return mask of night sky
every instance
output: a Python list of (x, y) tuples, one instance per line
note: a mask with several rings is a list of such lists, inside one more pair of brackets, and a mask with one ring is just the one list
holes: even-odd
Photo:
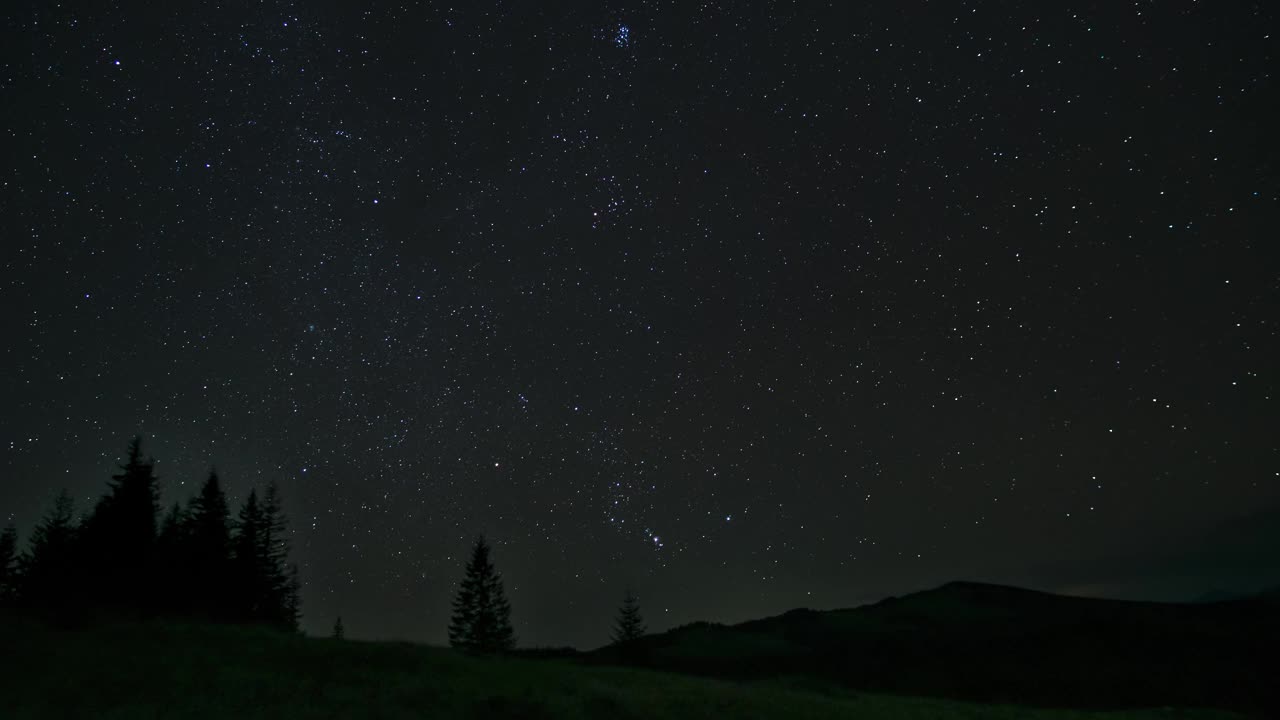
[(237, 505), (253, 484), (280, 482), (302, 573), (305, 629), (323, 634), (340, 613), (350, 636), (444, 642), (449, 604), (473, 537), (486, 533), (506, 583), (521, 645), (600, 645), (626, 588), (637, 592), (652, 630), (697, 620), (738, 621), (803, 607), (846, 607), (964, 577), (1082, 594), (1173, 599), (1280, 583), (1280, 278), (1275, 9), (1268, 2), (894, 2), (865, 3), (489, 2), (382, 7), (380, 3), (6, 3), (0, 47), (0, 306), (5, 340), (0, 357), (0, 522), (16, 522), (23, 540), (63, 486), (88, 510), (135, 432), (158, 460), (166, 504), (187, 499), (214, 464)]

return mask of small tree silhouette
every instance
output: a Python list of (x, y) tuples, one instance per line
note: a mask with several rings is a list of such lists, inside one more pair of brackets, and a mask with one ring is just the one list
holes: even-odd
[(475, 652), (499, 652), (511, 649), (515, 642), (510, 620), (510, 606), (506, 598), (501, 579), (490, 560), (490, 548), (483, 536), (479, 536), (474, 546), (471, 559), (466, 566), (466, 573), (453, 603), (453, 614), (449, 629), (450, 644), (454, 647)]
[(0, 532), (0, 605), (11, 605), (16, 596), (17, 574), (17, 530), (11, 523)]
[(643, 621), (640, 610), (638, 600), (629, 589), (625, 595), (616, 619), (614, 629), (611, 636), (614, 643), (621, 643), (642, 637), (647, 629)]
[(338, 640), (343, 640), (345, 637), (345, 630), (341, 616), (338, 616), (335, 622), (332, 633), (332, 638)]

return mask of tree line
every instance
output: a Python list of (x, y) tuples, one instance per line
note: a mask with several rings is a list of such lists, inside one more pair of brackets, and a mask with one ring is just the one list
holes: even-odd
[(64, 490), (31, 534), (26, 550), (19, 553), (16, 528), (9, 526), (0, 533), (0, 602), (62, 621), (101, 614), (137, 617), (180, 616), (218, 621), (260, 623), (296, 632), (300, 618), (299, 581), (296, 566), (290, 563), (286, 520), (279, 491), (273, 482), (260, 497), (253, 489), (233, 518), (217, 472), (212, 470), (194, 498), (185, 504), (176, 503), (161, 517), (159, 486), (152, 459), (143, 456), (141, 438), (132, 439), (124, 462), (110, 479), (107, 491), (87, 514), (77, 519), (73, 500)]
[[(20, 608), (60, 620), (100, 613), (122, 614), (135, 617), (178, 616), (218, 621), (259, 623), (297, 632), (300, 618), (299, 581), (296, 566), (290, 563), (286, 521), (278, 489), (272, 482), (261, 497), (253, 489), (233, 519), (218, 473), (212, 469), (196, 495), (185, 504), (176, 503), (161, 517), (158, 480), (152, 459), (143, 457), (141, 437), (131, 440), (125, 462), (109, 480), (108, 489), (87, 515), (77, 519), (73, 500), (64, 490), (31, 534), (26, 551), (19, 552), (17, 532), (12, 525), (0, 532), (0, 605)], [(474, 545), (453, 603), (448, 635), (451, 646), (470, 652), (492, 653), (512, 650), (516, 641), (510, 619), (511, 609), (488, 542), (480, 535)], [(646, 632), (636, 597), (628, 590), (610, 636), (617, 643), (638, 639)], [(338, 617), (332, 637), (343, 639), (346, 630)]]

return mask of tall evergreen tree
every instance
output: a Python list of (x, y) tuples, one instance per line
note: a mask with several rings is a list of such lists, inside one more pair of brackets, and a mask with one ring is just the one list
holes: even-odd
[(617, 616), (611, 637), (614, 643), (620, 643), (636, 639), (643, 636), (647, 631), (641, 615), (638, 600), (629, 589), (625, 595)]
[(262, 507), (261, 544), (265, 575), (263, 585), (267, 593), (266, 614), (264, 618), (268, 623), (286, 629), (297, 631), (299, 618), (299, 584), (296, 565), (289, 564), (290, 545), (288, 537), (287, 519), (284, 513), (278, 486), (273, 480), (268, 486)]
[(28, 550), (19, 560), (20, 583), (18, 589), (18, 599), (25, 606), (44, 611), (59, 613), (77, 604), (79, 592), (77, 573), (78, 567), (76, 552), (77, 529), (73, 520), (74, 502), (64, 489), (55, 499), (54, 506), (32, 533)]
[(263, 514), (258, 502), (256, 490), (251, 490), (237, 517), (236, 533), (233, 539), (232, 576), (229, 607), (235, 620), (256, 621), (262, 619), (267, 593), (264, 587), (265, 559), (260, 540), (262, 536)]
[(109, 493), (102, 498), (95, 510), (96, 521), (108, 524), (107, 529), (111, 531), (107, 538), (113, 542), (134, 548), (148, 547), (156, 539), (159, 511), (159, 497), (158, 480), (154, 473), (154, 460), (142, 455), (142, 439), (139, 435), (130, 441), (125, 464), (119, 466), (120, 472), (113, 475), (109, 484)]
[(157, 534), (158, 502), (158, 483), (154, 471), (154, 461), (143, 457), (140, 437), (135, 437), (129, 445), (126, 463), (120, 466), (120, 472), (112, 476), (108, 494), (100, 500), (85, 526), (85, 548), (88, 555), (93, 599), (104, 605), (133, 610), (152, 609), (155, 605), (159, 583), (154, 574), (154, 553)]
[(196, 611), (210, 617), (228, 617), (229, 589), (231, 582), (231, 552), (230, 515), (226, 498), (216, 471), (211, 470), (197, 497), (192, 500), (185, 532), (188, 566), (191, 576), (189, 592), (191, 596), (190, 605)]
[(453, 613), (449, 629), (450, 644), (454, 647), (477, 652), (499, 652), (511, 649), (515, 642), (510, 620), (510, 606), (506, 598), (500, 575), (496, 571), (490, 557), (491, 551), (484, 537), (479, 536), (473, 548), (472, 556), (466, 567), (465, 577), (453, 602)]
[(291, 563), (288, 568), (283, 596), (283, 602), (276, 625), (282, 629), (298, 632), (300, 631), (301, 607), (300, 593), (301, 585), (298, 566)]
[(287, 630), (297, 630), (300, 614), (298, 568), (288, 562), (290, 549), (287, 537), (287, 525), (278, 488), (273, 484), (268, 487), (264, 500), (260, 502), (256, 491), (252, 490), (238, 516), (235, 534), (231, 542), (233, 550), (231, 564), (231, 603), (234, 618), (244, 621), (264, 623)]
[(332, 633), (332, 638), (338, 640), (345, 639), (345, 630), (341, 616), (338, 616), (335, 622)]
[(12, 604), (16, 597), (16, 587), (18, 579), (17, 556), (17, 530), (11, 523), (0, 532), (0, 606)]

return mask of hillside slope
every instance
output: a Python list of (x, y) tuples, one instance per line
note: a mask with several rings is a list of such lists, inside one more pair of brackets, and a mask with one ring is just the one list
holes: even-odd
[(952, 583), (939, 588), (854, 609), (823, 612), (803, 610), (733, 626), (694, 624), (619, 647), (604, 648), (588, 656), (594, 662), (627, 664), (730, 678), (805, 676), (843, 687), (886, 692), (1063, 707), (1213, 706), (1266, 714), (1280, 712), (1276, 687), (1262, 671), (1280, 639), (1280, 607), (1271, 596), (1214, 604), (1161, 604), (1068, 597), (1015, 588), (974, 583)]

